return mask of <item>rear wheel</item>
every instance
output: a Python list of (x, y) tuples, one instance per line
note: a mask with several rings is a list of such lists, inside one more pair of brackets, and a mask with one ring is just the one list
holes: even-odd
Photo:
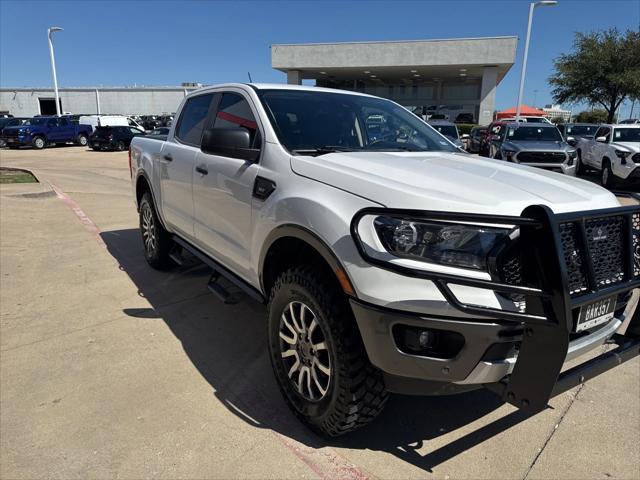
[(88, 143), (88, 139), (86, 135), (82, 134), (80, 134), (77, 139), (77, 143), (82, 146), (86, 146)]
[(116, 143), (116, 147), (115, 147), (117, 151), (124, 151), (126, 147), (123, 141), (119, 141)]
[(270, 357), (277, 381), (285, 399), (295, 414), (314, 431), (326, 436), (338, 436), (360, 427), (375, 419), (386, 403), (387, 395), (381, 372), (370, 364), (350, 308), (343, 293), (325, 276), (310, 267), (297, 267), (284, 272), (277, 280), (270, 297), (268, 329)]
[(146, 261), (154, 268), (160, 270), (168, 268), (172, 263), (169, 256), (173, 243), (170, 234), (164, 228), (159, 221), (153, 202), (151, 193), (145, 192), (140, 203), (139, 214), (139, 221)]
[(42, 137), (36, 137), (32, 140), (32, 144), (34, 148), (39, 149), (43, 149), (46, 145), (45, 139)]

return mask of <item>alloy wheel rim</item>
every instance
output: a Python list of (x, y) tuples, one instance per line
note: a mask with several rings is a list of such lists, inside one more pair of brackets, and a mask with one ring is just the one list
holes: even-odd
[(83, 136), (81, 136), (80, 139), (80, 144), (84, 146), (85, 145), (87, 144), (87, 138)]
[(295, 390), (307, 400), (316, 402), (321, 400), (326, 396), (330, 386), (332, 374), (331, 358), (325, 336), (314, 312), (305, 304), (298, 301), (288, 303), (281, 316), (279, 329), (280, 347), (280, 353), (285, 370)]
[(154, 253), (156, 248), (156, 244), (155, 227), (151, 210), (150, 206), (146, 203), (143, 209), (142, 222), (142, 232), (145, 249), (149, 255)]
[(42, 139), (38, 138), (35, 141), (36, 146), (39, 148), (41, 148), (43, 146), (44, 142)]

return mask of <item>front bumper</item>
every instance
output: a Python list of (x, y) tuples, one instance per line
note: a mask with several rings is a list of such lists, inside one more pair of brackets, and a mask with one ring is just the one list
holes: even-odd
[(18, 136), (5, 136), (1, 137), (1, 138), (6, 146), (30, 146), (32, 142), (32, 136), (28, 135), (20, 135)]
[[(497, 393), (507, 402), (530, 411), (542, 410), (552, 396), (640, 354), (640, 309), (636, 308), (640, 285), (640, 206), (612, 208), (598, 211), (555, 214), (546, 206), (531, 206), (518, 217), (374, 209), (366, 209), (356, 214), (352, 223), (352, 233), (362, 257), (373, 265), (433, 282), (452, 307), (478, 318), (438, 318), (382, 309), (351, 300), (351, 305), (371, 362), (390, 376), (470, 387), (483, 385)], [(435, 220), (447, 217), (452, 221), (463, 221), (471, 223), (517, 225), (520, 229), (520, 251), (528, 253), (522, 257), (522, 282), (509, 284), (494, 280), (479, 280), (392, 264), (368, 255), (357, 228), (362, 217), (376, 214)], [(394, 330), (397, 325), (455, 332), (465, 338), (464, 344), (454, 355), (434, 358), (410, 354), (399, 346)], [(596, 250), (589, 251), (596, 239), (589, 237), (601, 223), (620, 225), (619, 275), (615, 281), (601, 281), (601, 265), (575, 263), (579, 258), (588, 263)], [(451, 287), (457, 285), (485, 289), (507, 296), (516, 295), (525, 299), (518, 308), (491, 307), (466, 303), (458, 298)], [(576, 324), (581, 307), (617, 295), (615, 318), (578, 335)], [(611, 339), (619, 345), (618, 349), (561, 374), (564, 364)], [(496, 356), (496, 352), (509, 352), (500, 346), (514, 346), (510, 355)], [(576, 267), (584, 274), (579, 283), (575, 281)], [(568, 225), (572, 230), (572, 247), (567, 243)], [(624, 321), (626, 327), (624, 335), (615, 335)]]

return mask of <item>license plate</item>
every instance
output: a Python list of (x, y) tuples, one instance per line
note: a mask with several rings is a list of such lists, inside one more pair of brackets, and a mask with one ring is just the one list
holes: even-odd
[(617, 296), (613, 296), (592, 303), (587, 305), (582, 306), (580, 310), (576, 327), (576, 332), (579, 332), (607, 322), (613, 318), (616, 304)]

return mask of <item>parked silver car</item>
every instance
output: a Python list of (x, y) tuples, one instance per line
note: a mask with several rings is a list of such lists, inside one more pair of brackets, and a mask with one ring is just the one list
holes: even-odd
[(491, 157), (525, 165), (561, 171), (566, 174), (575, 175), (577, 153), (575, 148), (567, 143), (555, 125), (540, 123), (535, 124), (517, 123), (508, 123), (500, 135), (491, 139), (490, 152)]

